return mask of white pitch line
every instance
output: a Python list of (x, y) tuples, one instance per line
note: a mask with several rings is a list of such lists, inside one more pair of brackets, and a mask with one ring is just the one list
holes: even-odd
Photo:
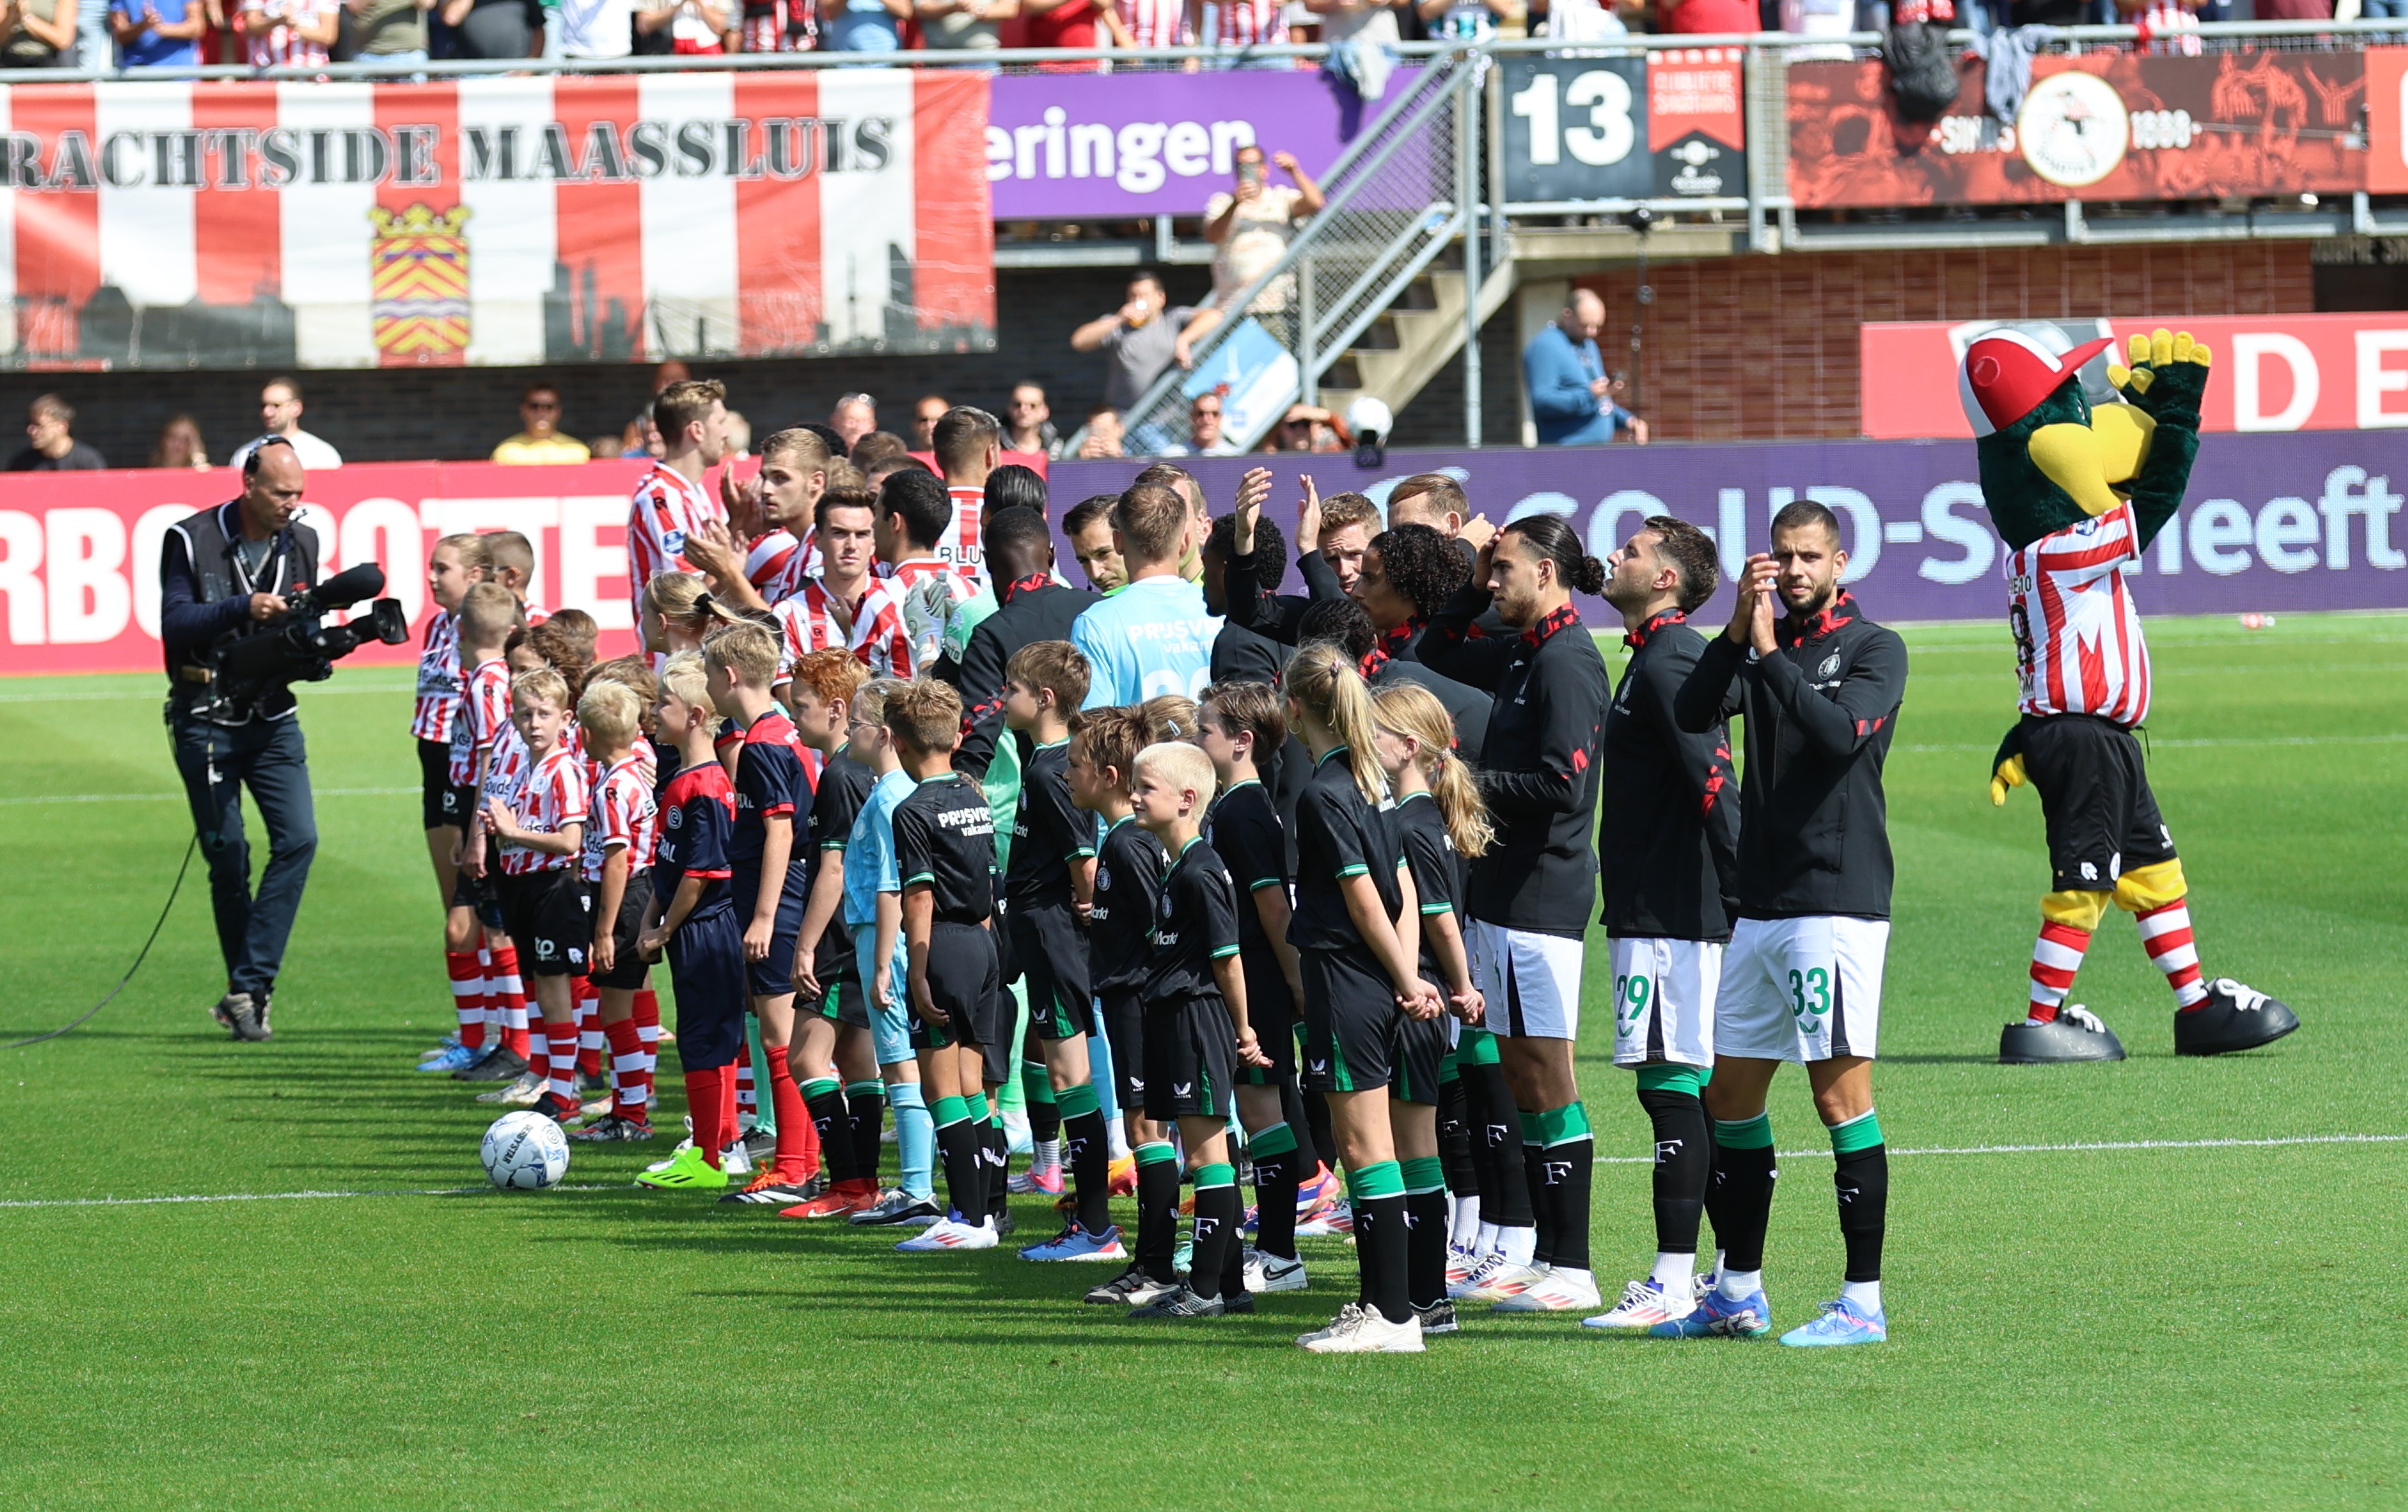
[[(2168, 1141), (2141, 1141), (2040, 1144), (1890, 1149), (1892, 1157), (1968, 1156), (2278, 1147), (2282, 1146), (2408, 1143), (2408, 1132)], [(0, 1209), (93, 1207), (310, 1200), (329, 1200), (480, 1195), (494, 1190), (488, 1186), (442, 1188), (162, 1196), (158, 1197), (28, 1200), (0, 1200)], [(1654, 1164), (1654, 1157), (1598, 1156), (1596, 1164)], [(629, 1189), (614, 1185), (593, 1184), (551, 1188), (563, 1191), (596, 1191)], [(1783, 1159), (1830, 1157), (1828, 1150), (1811, 1149), (1776, 1152)]]
[[(2408, 731), (2370, 734), (2313, 736), (2273, 736), (2248, 738), (2161, 739), (2149, 742), (2150, 747), (2182, 748), (2261, 747), (2377, 744), (2408, 742)], [(1988, 743), (1939, 743), (1893, 745), (1892, 752), (1926, 754), (1940, 753), (1996, 752), (1996, 742)]]
[[(43, 795), (0, 798), (0, 806), (14, 806), (80, 803), (158, 801), (184, 801), (186, 795), (179, 792), (149, 792), (144, 793), (62, 795)], [(390, 786), (386, 787), (334, 788), (314, 788), (312, 797), (394, 796), (420, 793), (421, 789), (416, 787)]]
[[(161, 697), (155, 689), (147, 687), (119, 691), (0, 695), (0, 705), (92, 701), (157, 700)], [(301, 691), (307, 697), (409, 693), (414, 691), (414, 684), (393, 684), (332, 687), (304, 686)]]

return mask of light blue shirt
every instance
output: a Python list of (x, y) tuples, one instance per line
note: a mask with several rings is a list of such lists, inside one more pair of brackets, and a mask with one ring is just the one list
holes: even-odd
[(1197, 698), (1210, 683), (1211, 652), (1223, 621), (1206, 611), (1201, 587), (1174, 573), (1131, 581), (1122, 591), (1086, 609), (1074, 623), (1070, 640), (1090, 664), (1090, 684), (1082, 708), (1132, 705), (1167, 693)]
[(848, 0), (828, 22), (828, 38), (824, 45), (830, 50), (885, 52), (899, 50), (901, 44), (897, 22), (878, 0)]
[(899, 768), (882, 775), (854, 820), (844, 853), (843, 906), (845, 924), (854, 929), (874, 924), (878, 895), (882, 892), (901, 893), (901, 883), (894, 843), (893, 813), (918, 785)]

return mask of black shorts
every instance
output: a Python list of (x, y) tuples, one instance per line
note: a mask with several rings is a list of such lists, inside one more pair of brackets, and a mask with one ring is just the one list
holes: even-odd
[(1240, 958), (1246, 988), (1248, 1018), (1262, 1051), (1272, 1061), (1268, 1068), (1240, 1065), (1236, 1069), (1239, 1081), (1244, 1085), (1278, 1087), (1295, 1079), (1297, 1065), (1296, 1006), (1276, 956), (1268, 949), (1241, 953)]
[(449, 742), (422, 739), (417, 742), (422, 776), (422, 805), (424, 828), (464, 828), (468, 807), (467, 789), (452, 785), (449, 777), (451, 748)]
[(1304, 1088), (1327, 1093), (1374, 1090), (1387, 1087), (1393, 1079), (1392, 1057), (1396, 1044), (1396, 1022), (1402, 1016), (1386, 973), (1366, 949), (1329, 951), (1308, 949), (1299, 953), (1304, 992)]
[(1234, 1034), (1226, 1005), (1218, 993), (1149, 1002), (1144, 1009), (1144, 1116), (1165, 1121), (1185, 1116), (1223, 1118), (1233, 1113), (1237, 1059)]
[(860, 975), (854, 944), (849, 932), (838, 923), (831, 926), (816, 955), (814, 974), (824, 990), (816, 1010), (822, 1016), (843, 1026), (865, 1030), (871, 1027), (867, 996)]
[(593, 936), (592, 900), (572, 870), (558, 868), (529, 873), (501, 876), (497, 879), (505, 929), (517, 949), (523, 974), (537, 977), (583, 974)]
[[(490, 871), (485, 877), (473, 877), (464, 869), (456, 873), (452, 906), (470, 908), (483, 926), (497, 932), (508, 933), (508, 929), (499, 900), (498, 875)], [(489, 848), (489, 868), (491, 864), (491, 852)]]
[[(629, 874), (611, 932), (614, 964), (609, 972), (589, 975), (592, 983), (597, 989), (631, 990), (642, 987), (649, 968), (635, 948), (644, 927), (651, 901), (651, 877), (648, 871)], [(598, 906), (599, 889), (597, 885), (587, 885)]]
[(911, 1014), (911, 1042), (915, 1048), (938, 1048), (950, 1044), (976, 1045), (982, 1053), (982, 1077), (989, 1085), (1000, 1085), (1010, 1078), (1015, 1055), (1010, 996), (1000, 991), (992, 933), (980, 926), (939, 921), (932, 925), (926, 969), (930, 997), (948, 1023), (940, 1029)]
[(2112, 891), (2122, 873), (2175, 858), (2174, 847), (2146, 778), (2141, 744), (2131, 732), (2098, 716), (2068, 714), (2043, 717), (2026, 715), (2019, 729), (2027, 774), (2042, 799), (2054, 891)]
[(1391, 1070), (1390, 1097), (1397, 1101), (1434, 1105), (1439, 1102), (1439, 1088), (1451, 1055), (1450, 1033), (1451, 1017), (1443, 1014), (1426, 1020), (1416, 1019), (1398, 1011), (1388, 1057)]
[(1143, 1115), (1146, 1087), (1143, 1051), (1144, 1011), (1138, 988), (1109, 988), (1099, 995), (1096, 1012), (1098, 1026), (1111, 1049), (1116, 1105), (1125, 1113)]
[(1012, 961), (1025, 980), (1032, 1031), (1041, 1039), (1060, 1041), (1094, 1032), (1093, 999), (1088, 981), (1087, 943), (1072, 907), (1051, 904), (1016, 908), (1009, 917)]
[[(808, 900), (800, 868), (790, 868), (788, 880), (781, 894), (767, 958), (746, 963), (749, 992), (755, 997), (778, 997), (795, 992), (793, 973), (796, 943)], [(740, 933), (749, 926), (761, 882), (758, 869), (740, 866), (732, 867), (728, 892), (737, 913)]]
[(690, 915), (668, 941), (667, 950), (676, 1012), (676, 1048), (684, 1070), (707, 1070), (732, 1064), (744, 1044), (748, 1004), (742, 948), (742, 931), (732, 910), (721, 908), (699, 917)]

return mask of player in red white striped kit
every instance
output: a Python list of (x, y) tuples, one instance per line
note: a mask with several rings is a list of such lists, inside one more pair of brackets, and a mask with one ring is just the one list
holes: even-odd
[(631, 601), (640, 621), (643, 587), (657, 572), (695, 570), (686, 554), (687, 539), (707, 524), (725, 525), (724, 507), (702, 485), (705, 473), (724, 456), (726, 420), (724, 385), (716, 381), (687, 380), (668, 385), (653, 399), (652, 415), (663, 440), (664, 454), (634, 491), (626, 536)]
[(2114, 343), (2110, 338), (2058, 354), (2025, 333), (2000, 329), (1969, 345), (1959, 392), (1977, 438), (1985, 501), (2009, 547), (2010, 622), (2018, 651), (2021, 718), (1994, 758), (1993, 802), (2028, 780), (2042, 797), (2053, 875), (2030, 968), (2028, 1015), (2001, 1032), (2001, 1061), (2120, 1060), (2123, 1046), (2097, 1015), (2065, 1001), (2093, 934), (2110, 904), (2134, 914), (2146, 951), (2175, 996), (2175, 1053), (2208, 1056), (2259, 1046), (2290, 1032), (2299, 1023), (2287, 1006), (2230, 978), (2204, 979), (2189, 916), (2184, 871), (2148, 781), (2136, 730), (2150, 713), (2149, 654), (2127, 574), (2140, 568), (2143, 551), (2176, 511), (2194, 459), (2210, 353), (2185, 333), (2132, 337), (2129, 367), (2111, 367), (2108, 379), (2124, 401), (2090, 405), (2078, 374), (2083, 365)]
[(420, 1071), (449, 1073), (473, 1063), (483, 1053), (486, 961), (480, 959), (480, 928), (472, 908), (456, 900), (458, 852), (466, 815), (462, 787), (452, 776), (453, 734), (460, 723), (463, 684), (458, 613), (464, 594), (489, 576), (491, 558), (486, 539), (471, 533), (440, 538), (430, 556), (426, 578), (433, 609), (423, 638), (410, 731), (417, 743), (422, 775), (422, 810), (429, 854), (445, 914), (444, 945), (447, 974), (454, 999), (458, 1029), (420, 1058)]
[(601, 1022), (610, 1053), (612, 1106), (601, 1118), (570, 1137), (586, 1142), (644, 1141), (652, 1137), (649, 1113), (652, 1073), (636, 1014), (636, 998), (646, 986), (647, 966), (636, 946), (649, 911), (658, 819), (648, 745), (641, 737), (642, 709), (638, 693), (624, 684), (597, 677), (579, 702), (578, 715), (591, 756), (593, 796), (579, 871), (589, 898), (593, 934), (589, 974), (601, 998)]

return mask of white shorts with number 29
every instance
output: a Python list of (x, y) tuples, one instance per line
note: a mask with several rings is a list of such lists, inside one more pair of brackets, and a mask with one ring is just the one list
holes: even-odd
[(1710, 1067), (1714, 1057), (1716, 1003), (1725, 947), (1717, 943), (1659, 938), (1614, 938), (1611, 943), (1613, 976), (1614, 1064), (1629, 1066), (1655, 1061)]
[(1848, 916), (1828, 915), (1768, 920), (1739, 919), (1724, 955), (1717, 1006), (1714, 1049), (1721, 1056), (1806, 1062), (1842, 1057), (1876, 1057), (1881, 992), (1889, 921)]

